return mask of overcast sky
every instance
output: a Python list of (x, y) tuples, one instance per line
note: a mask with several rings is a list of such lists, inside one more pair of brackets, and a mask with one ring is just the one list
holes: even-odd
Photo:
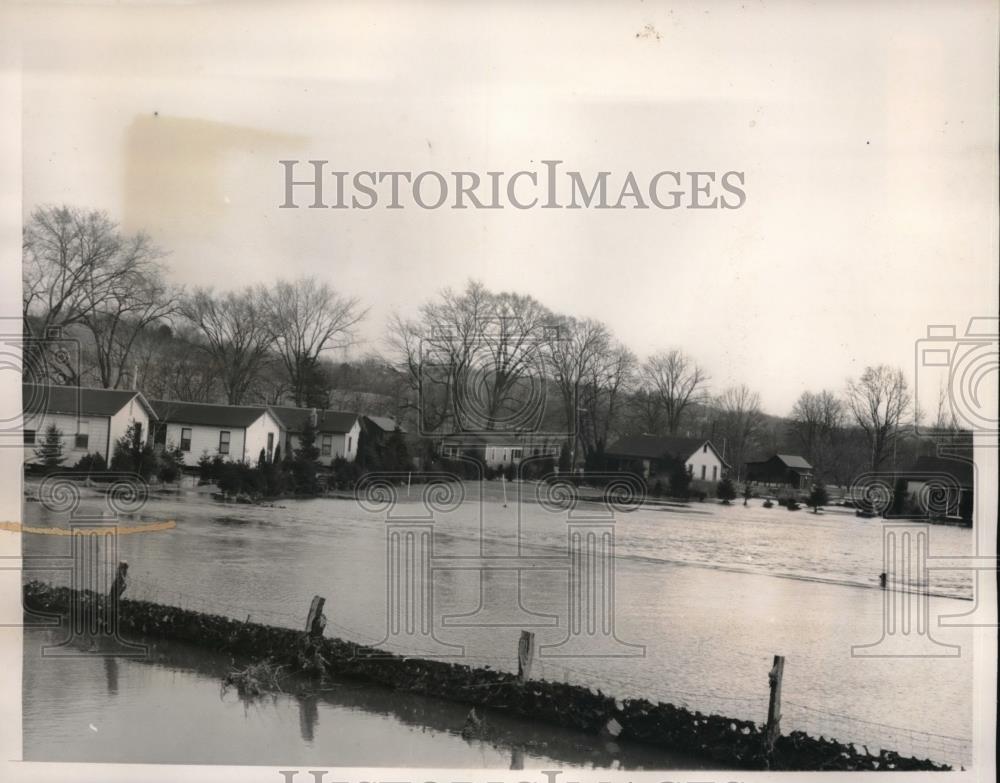
[[(492, 288), (529, 293), (557, 311), (602, 319), (638, 354), (679, 346), (705, 365), (716, 389), (743, 381), (760, 392), (767, 411), (784, 415), (803, 389), (840, 388), (867, 364), (888, 362), (913, 372), (913, 343), (931, 323), (956, 323), (997, 310), (996, 231), (996, 3), (528, 3), (492, 10), (459, 3), (369, 7), (219, 4), (174, 7), (49, 7), (25, 18), (23, 101), (24, 204), (65, 203), (105, 209), (129, 230), (144, 229), (169, 253), (170, 277), (179, 284), (228, 287), (311, 273), (371, 306), (362, 350), (378, 349), (388, 314), (411, 311), (440, 288), (479, 278)], [(745, 171), (747, 202), (741, 210), (370, 210), (279, 210), (283, 159), (327, 158), (335, 169), (514, 171), (553, 157), (582, 172)]]

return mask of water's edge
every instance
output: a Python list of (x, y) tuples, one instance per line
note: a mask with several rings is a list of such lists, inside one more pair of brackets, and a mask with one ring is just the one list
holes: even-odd
[[(797, 732), (778, 737), (769, 759), (764, 750), (764, 729), (754, 722), (701, 713), (677, 706), (640, 699), (619, 700), (580, 686), (543, 680), (521, 681), (515, 674), (454, 663), (401, 656), (334, 638), (317, 638), (300, 631), (240, 621), (149, 602), (122, 600), (118, 607), (119, 628), (143, 635), (174, 639), (259, 660), (277, 661), (303, 672), (324, 670), (334, 675), (380, 683), (405, 692), (426, 694), (501, 711), (597, 735), (601, 733), (711, 760), (734, 768), (804, 770), (942, 770), (948, 766), (883, 750), (877, 756), (842, 743)], [(96, 613), (104, 604), (96, 594), (31, 582), (24, 585), (24, 604), (27, 611), (65, 614), (71, 610)]]

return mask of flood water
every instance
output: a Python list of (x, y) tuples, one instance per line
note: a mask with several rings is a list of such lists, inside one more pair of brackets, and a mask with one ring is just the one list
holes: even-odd
[(283, 690), (248, 699), (221, 685), (231, 666), (230, 658), (174, 642), (146, 639), (148, 654), (145, 658), (49, 657), (28, 653), (65, 638), (65, 630), (28, 631), (24, 672), (25, 705), (23, 719), (25, 760), (155, 763), (345, 766), (528, 768), (555, 764), (563, 768), (614, 767), (626, 769), (707, 768), (706, 762), (642, 745), (603, 739), (478, 708), (482, 728), (471, 738), (461, 736), (469, 706), (345, 680), (314, 682), (289, 678), (282, 681)]
[[(823, 513), (704, 503), (682, 508), (648, 508), (615, 515), (614, 608), (615, 644), (597, 629), (566, 656), (571, 582), (567, 551), (567, 514), (538, 503), (529, 484), (520, 503), (516, 485), (503, 490), (492, 483), (481, 498), (476, 485), (466, 485), (464, 500), (433, 513), (432, 635), (389, 636), (387, 518), (383, 509), (366, 510), (350, 499), (285, 500), (273, 507), (216, 504), (203, 492), (156, 498), (120, 521), (129, 526), (174, 519), (175, 529), (119, 536), (119, 557), (130, 562), (127, 596), (301, 629), (314, 594), (326, 597), (327, 634), (414, 655), (440, 654), (475, 665), (514, 670), (520, 629), (536, 633), (539, 649), (532, 677), (570, 681), (620, 696), (642, 696), (763, 723), (767, 714), (768, 673), (774, 654), (785, 655), (782, 727), (968, 765), (971, 730), (972, 636), (967, 628), (937, 628), (937, 617), (971, 612), (972, 579), (962, 571), (930, 571), (931, 632), (937, 643), (961, 647), (957, 657), (878, 658), (852, 656), (852, 646), (875, 643), (881, 635), (884, 597), (876, 578), (883, 569), (882, 522), (833, 511)], [(117, 702), (110, 705), (102, 663), (82, 677), (89, 685), (60, 696), (64, 708), (52, 711), (44, 683), (58, 676), (47, 661), (25, 675), (25, 748), (41, 753), (47, 737), (70, 736), (81, 729), (66, 716), (154, 703), (174, 718), (130, 725), (133, 761), (165, 752), (161, 733), (203, 700), (219, 699), (218, 678), (166, 661), (156, 665), (120, 660)], [(301, 710), (294, 698), (251, 710), (221, 700), (212, 724), (232, 739), (198, 749), (207, 763), (261, 758), (252, 722), (281, 723), (287, 740), (266, 762), (327, 761), (325, 741), (307, 742), (298, 731)], [(441, 729), (448, 740), (417, 741), (405, 764), (508, 766), (514, 742), (475, 749)], [(361, 720), (382, 720), (381, 731), (421, 732), (413, 723), (389, 728), (383, 723), (399, 715), (354, 715), (359, 732), (351, 758), (360, 764), (389, 764), (387, 743), (365, 740)], [(929, 547), (935, 556), (972, 555), (975, 535), (970, 529), (931, 526)], [(420, 526), (428, 513), (417, 486), (392, 509), (394, 524)], [(23, 546), (28, 554), (69, 555), (66, 536), (27, 534)], [(67, 528), (68, 517), (27, 502), (26, 525)], [(326, 725), (338, 725), (338, 704), (321, 701), (317, 708)], [(76, 513), (100, 514), (104, 500), (86, 497)], [(483, 559), (513, 558), (508, 570), (481, 570)], [(93, 737), (74, 746), (78, 759), (92, 758)], [(591, 514), (581, 506), (570, 520), (583, 525)], [(561, 761), (604, 764), (607, 760), (588, 762), (562, 751)], [(55, 572), (34, 577), (58, 583), (66, 577)], [(531, 568), (534, 559), (545, 559), (544, 569)]]

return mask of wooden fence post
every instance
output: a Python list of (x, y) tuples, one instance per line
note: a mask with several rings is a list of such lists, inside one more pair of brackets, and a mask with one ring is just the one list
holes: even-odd
[(766, 731), (766, 752), (769, 759), (772, 754), (775, 742), (780, 734), (781, 704), (781, 690), (785, 657), (780, 655), (774, 655), (773, 666), (769, 673), (770, 695)]
[(327, 618), (323, 613), (323, 609), (325, 605), (325, 598), (316, 595), (312, 600), (306, 623), (306, 631), (309, 636), (313, 638), (317, 638), (322, 636), (327, 622)]
[(97, 609), (100, 628), (107, 634), (117, 634), (118, 622), (118, 606), (119, 600), (127, 586), (127, 579), (128, 564), (125, 560), (118, 563), (115, 577), (106, 596), (98, 599)]
[(533, 662), (535, 649), (535, 633), (522, 630), (518, 645), (518, 679), (522, 683), (529, 679)]
[(129, 564), (125, 561), (120, 561), (117, 567), (116, 575), (109, 591), (108, 598), (109, 601), (117, 601), (125, 590), (127, 585), (126, 578)]

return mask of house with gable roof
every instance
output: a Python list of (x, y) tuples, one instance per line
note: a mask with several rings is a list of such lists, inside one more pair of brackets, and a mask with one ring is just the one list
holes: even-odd
[(142, 438), (148, 434), (151, 423), (157, 418), (151, 403), (139, 392), (134, 390), (106, 389), (26, 383), (22, 385), (23, 437), (26, 464), (33, 464), (38, 461), (34, 451), (44, 439), (46, 430), (53, 424), (61, 434), (65, 464), (70, 467), (87, 454), (99, 454), (110, 463), (116, 442), (125, 435), (130, 425), (137, 424)]
[(812, 484), (814, 477), (814, 468), (806, 459), (798, 455), (782, 454), (775, 454), (766, 460), (746, 462), (746, 478), (748, 482), (763, 484), (771, 486), (786, 486), (797, 489), (806, 489)]
[(700, 480), (720, 481), (729, 467), (722, 455), (709, 439), (648, 435), (644, 434), (628, 436), (610, 445), (605, 452), (610, 465), (620, 470), (628, 470), (648, 478), (652, 476), (669, 474), (678, 464), (683, 464), (690, 477)]
[(162, 400), (151, 400), (158, 418), (153, 434), (153, 447), (180, 449), (186, 466), (196, 466), (203, 455), (218, 456), (227, 461), (242, 461), (252, 465), (257, 463), (262, 451), (267, 459), (271, 459), (280, 441), (281, 424), (269, 408), (261, 406), (242, 406)]
[(316, 447), (320, 450), (319, 463), (329, 467), (337, 457), (353, 462), (357, 455), (358, 442), (361, 429), (360, 417), (354, 413), (311, 408), (300, 408), (281, 406), (270, 406), (269, 410), (280, 423), (282, 432), (282, 447), (284, 455), (291, 454), (300, 446), (300, 436), (309, 421), (317, 429)]

